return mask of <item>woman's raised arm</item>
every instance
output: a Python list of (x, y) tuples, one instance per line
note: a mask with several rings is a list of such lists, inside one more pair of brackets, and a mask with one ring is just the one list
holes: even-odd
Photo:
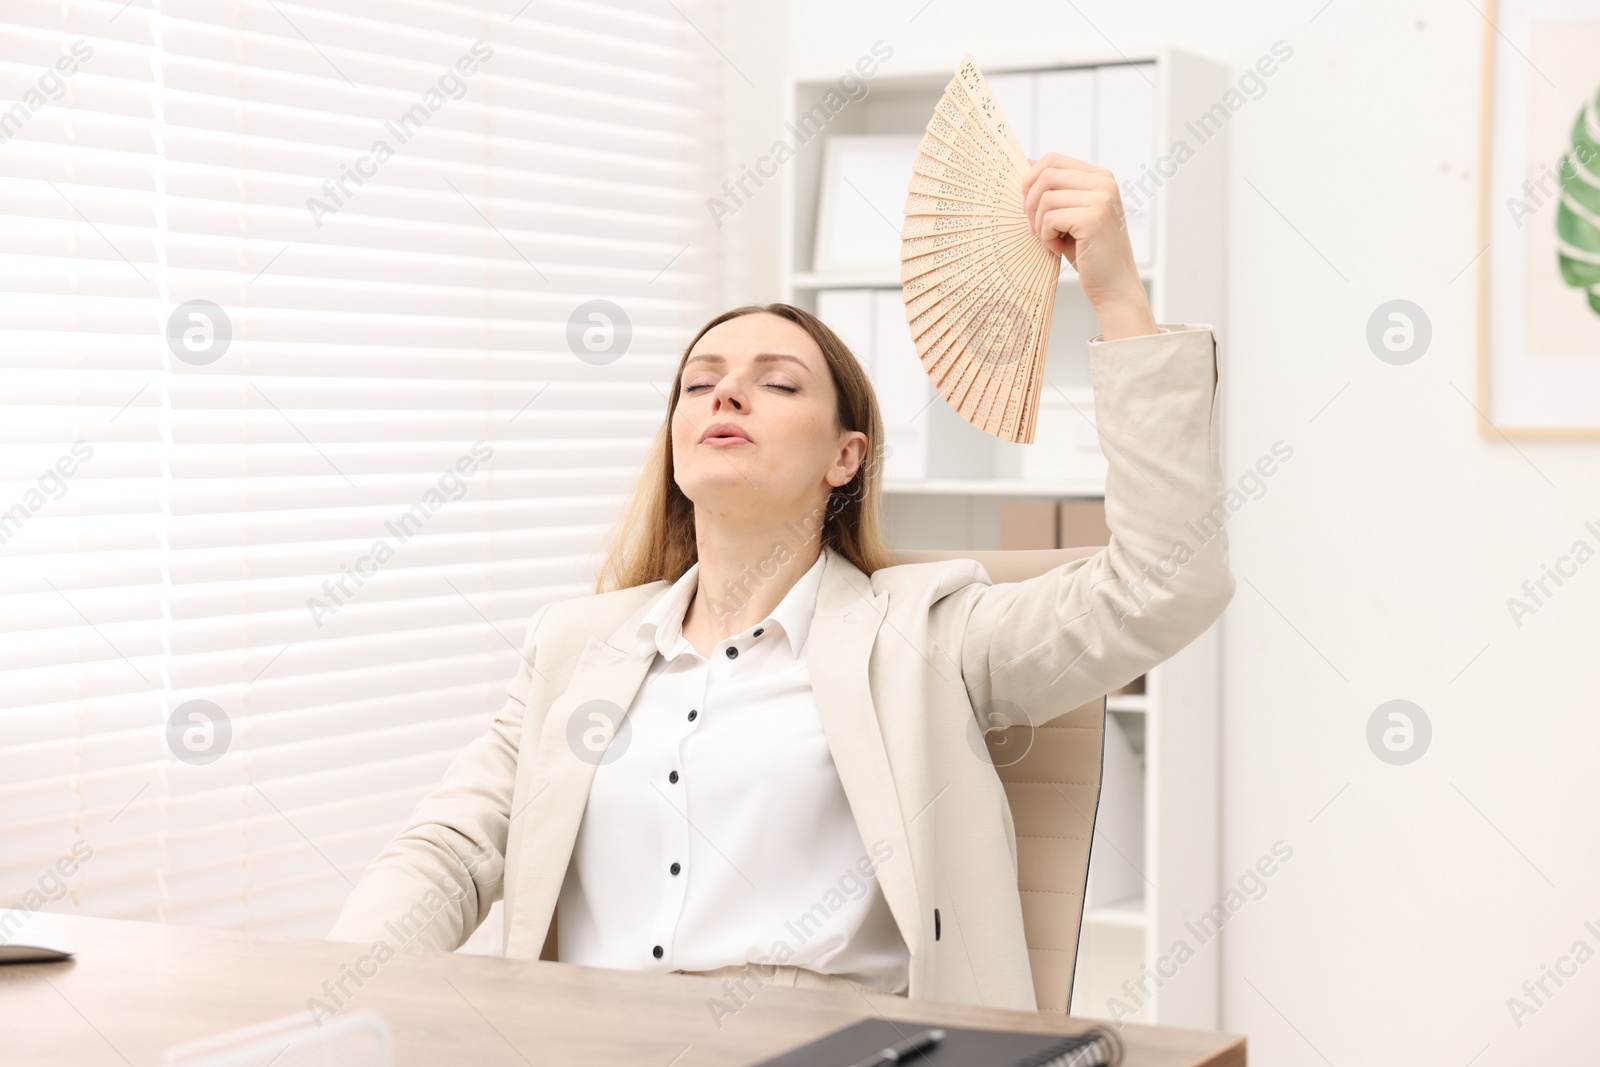
[(1105, 502), (1109, 544), (1088, 557), (1073, 560), (1026, 581), (991, 585), (975, 583), (951, 595), (953, 609), (967, 613), (961, 651), (962, 675), (975, 708), (1001, 699), (1016, 704), (1037, 725), (1129, 682), (1187, 645), (1217, 618), (1233, 595), (1235, 583), (1229, 569), (1218, 456), (1215, 339), (1209, 325), (1176, 323), (1153, 334), (1089, 342), (1098, 429), (1108, 462)]
[(1218, 427), (1218, 375), (1215, 337), (1209, 325), (1178, 323), (1158, 327), (1150, 311), (1127, 234), (1118, 187), (1109, 170), (1049, 152), (1036, 161), (1023, 180), (1024, 207), (1046, 248), (1068, 256), (1102, 324), (1102, 335), (1088, 342), (1097, 427), (1108, 463), (1105, 497), (1109, 544), (1088, 558), (1074, 559), (1027, 581), (989, 585), (975, 583), (955, 593), (952, 608), (966, 613), (961, 652), (962, 674), (975, 708), (1002, 699), (1016, 704), (1035, 723), (1046, 721), (1126, 683), (1190, 643), (1218, 617), (1234, 592), (1222, 522)]

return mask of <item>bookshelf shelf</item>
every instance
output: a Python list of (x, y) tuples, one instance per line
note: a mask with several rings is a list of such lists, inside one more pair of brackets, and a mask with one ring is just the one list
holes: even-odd
[(1133, 928), (1143, 930), (1148, 922), (1144, 895), (1140, 894), (1085, 910), (1083, 920), (1084, 924)]
[(1143, 714), (1149, 711), (1148, 694), (1123, 694), (1108, 696), (1107, 701), (1107, 711), (1112, 712), (1118, 712)]

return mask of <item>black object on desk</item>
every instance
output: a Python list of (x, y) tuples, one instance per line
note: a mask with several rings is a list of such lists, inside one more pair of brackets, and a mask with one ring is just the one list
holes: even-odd
[(908, 1061), (922, 1054), (929, 1048), (939, 1043), (945, 1036), (945, 1030), (937, 1028), (929, 1028), (921, 1031), (893, 1045), (883, 1048), (856, 1062), (852, 1067), (892, 1067), (904, 1061)]
[[(934, 1046), (918, 1052), (905, 1062), (928, 1067), (1114, 1067), (1122, 1061), (1122, 1043), (1113, 1030), (1095, 1025), (1074, 1036), (942, 1026), (945, 1037)], [(868, 1017), (752, 1067), (848, 1067), (927, 1028), (922, 1023), (892, 1022), (881, 1017)]]

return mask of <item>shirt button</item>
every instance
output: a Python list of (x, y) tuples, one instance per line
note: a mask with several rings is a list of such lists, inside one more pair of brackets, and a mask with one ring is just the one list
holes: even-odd
[(753, 632), (753, 636), (758, 637), (765, 631), (759, 628)]
[(738, 651), (736, 647), (730, 646), (726, 649), (726, 654), (727, 658), (732, 659), (736, 658), (738, 654)]
[(693, 709), (687, 714), (688, 721), (694, 721), (697, 717), (697, 710)]
[(654, 958), (658, 959), (662, 958), (664, 954), (664, 948), (660, 945), (655, 945), (652, 950), (652, 954)]
[(669, 868), (670, 874), (675, 876), (679, 874), (681, 870), (681, 865), (677, 862), (673, 862)]
[(674, 784), (678, 782), (679, 776), (677, 770), (672, 770), (669, 775), (669, 782)]

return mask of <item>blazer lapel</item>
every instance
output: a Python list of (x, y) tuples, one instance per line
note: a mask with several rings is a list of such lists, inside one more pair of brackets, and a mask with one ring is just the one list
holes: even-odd
[(565, 876), (593, 779), (602, 754), (589, 750), (581, 735), (594, 726), (589, 713), (598, 710), (607, 713), (615, 729), (603, 752), (623, 733), (626, 715), (647, 673), (653, 656), (640, 657), (632, 642), (640, 622), (671, 584), (661, 581), (659, 592), (649, 597), (607, 637), (589, 639), (565, 689), (549, 706), (538, 742), (528, 786), (533, 795), (520, 801), (508, 832), (521, 838), (515, 902), (506, 898), (507, 956), (536, 958), (540, 952)]
[(877, 868), (877, 878), (912, 957), (912, 972), (916, 970), (921, 928), (920, 909), (905, 825), (869, 684), (869, 658), (887, 608), (888, 593), (873, 593), (869, 578), (840, 553), (825, 548), (828, 556), (806, 649), (815, 702), (832, 755), (864, 845), (871, 851), (874, 843), (882, 840), (892, 851), (890, 859)]
[[(867, 663), (885, 612), (887, 593), (873, 594), (868, 578), (845, 557), (825, 547), (827, 557), (805, 653), (822, 728), (865, 847), (882, 840), (891, 849), (891, 857), (876, 870), (890, 910), (915, 957), (920, 910), (905, 827), (869, 687)], [(507, 955), (537, 957), (560, 893), (599, 757), (568, 740), (590, 726), (586, 705), (605, 700), (620, 717), (631, 707), (654, 656), (640, 656), (632, 643), (639, 624), (670, 584), (661, 581), (659, 589), (609, 635), (588, 641), (564, 691), (551, 703), (540, 735), (529, 781), (532, 798), (519, 800), (509, 832), (521, 839), (515, 900), (507, 899)]]

